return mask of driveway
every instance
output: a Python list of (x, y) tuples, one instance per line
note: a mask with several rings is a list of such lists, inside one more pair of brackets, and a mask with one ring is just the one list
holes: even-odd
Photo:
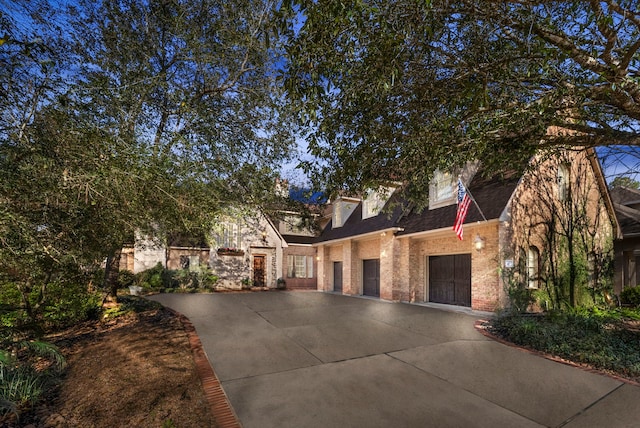
[(153, 299), (184, 314), (194, 325), (210, 361), (243, 427), (493, 427), (636, 427), (640, 418), (640, 388), (611, 378), (551, 361), (486, 338), (475, 330), (474, 323), (482, 314), (453, 312), (436, 308), (316, 292), (265, 292), (261, 293), (182, 294), (156, 295)]

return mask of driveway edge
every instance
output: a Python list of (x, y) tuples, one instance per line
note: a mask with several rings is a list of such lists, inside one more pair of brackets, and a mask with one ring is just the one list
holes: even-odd
[(489, 320), (481, 319), (476, 321), (474, 325), (475, 329), (486, 337), (502, 344), (530, 354), (539, 356), (551, 361), (578, 368), (584, 371), (603, 376), (625, 383), (635, 386), (640, 386), (640, 383), (593, 367), (588, 365), (582, 364), (540, 351), (512, 343), (495, 335), (488, 331), (487, 327)]
[(198, 336), (195, 328), (189, 319), (184, 315), (170, 308), (166, 308), (177, 316), (181, 322), (188, 337), (190, 347), (192, 351), (196, 370), (200, 378), (212, 414), (219, 428), (242, 428), (239, 420), (211, 365), (203, 349), (201, 341)]

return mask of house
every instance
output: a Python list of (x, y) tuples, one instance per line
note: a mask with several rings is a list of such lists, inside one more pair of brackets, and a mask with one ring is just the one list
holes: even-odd
[(317, 288), (316, 273), (317, 268), (316, 263), (316, 250), (312, 245), (315, 239), (316, 234), (310, 226), (305, 225), (302, 218), (296, 213), (288, 212), (283, 218), (278, 221), (278, 230), (281, 235), (287, 244), (283, 251), (283, 268), (281, 275), (286, 284), (286, 288), (292, 290), (314, 290)]
[(205, 267), (211, 269), (219, 278), (216, 288), (229, 289), (240, 289), (249, 286), (276, 288), (284, 268), (283, 250), (289, 246), (271, 220), (257, 210), (239, 210), (219, 218), (209, 236), (200, 237), (173, 235), (164, 240), (148, 237), (138, 237), (133, 248), (124, 249), (121, 264), (135, 273), (151, 268), (159, 263), (166, 268), (171, 270), (186, 269), (193, 270)]
[[(318, 289), (352, 295), (362, 295), (403, 302), (432, 302), (469, 307), (478, 310), (493, 311), (508, 304), (507, 293), (513, 281), (519, 281), (524, 287), (535, 289), (549, 279), (547, 258), (559, 260), (554, 254), (563, 252), (553, 240), (545, 239), (556, 235), (558, 225), (564, 224), (567, 213), (581, 213), (581, 227), (586, 228), (590, 247), (584, 250), (594, 270), (601, 254), (616, 233), (616, 224), (600, 166), (592, 150), (569, 151), (555, 158), (540, 156), (531, 161), (531, 170), (522, 175), (511, 173), (502, 177), (484, 178), (478, 164), (469, 164), (456, 171), (436, 171), (429, 192), (429, 206), (419, 212), (398, 197), (392, 186), (367, 193), (362, 198), (340, 197), (332, 202), (332, 217), (314, 245), (317, 250)], [(464, 222), (464, 235), (461, 241), (452, 229), (457, 212), (457, 186), (458, 176), (474, 200)]]
[(307, 219), (298, 212), (288, 211), (280, 213), (280, 217), (277, 221), (278, 230), (288, 246), (282, 250), (284, 263), (282, 277), (286, 282), (286, 288), (292, 290), (317, 290), (317, 279), (316, 275), (317, 269), (316, 250), (312, 245), (317, 236), (317, 224), (321, 224), (322, 219), (316, 211), (325, 201), (324, 195), (320, 192), (312, 192), (307, 189), (291, 187), (288, 193), (289, 199), (307, 207), (311, 216)]
[[(136, 273), (154, 267), (159, 263), (169, 270), (208, 268), (219, 278), (217, 288), (236, 289), (250, 287), (285, 288), (300, 290), (316, 290), (316, 249), (311, 245), (317, 234), (315, 226), (296, 211), (280, 211), (272, 218), (248, 206), (242, 209), (230, 210), (226, 216), (218, 218), (208, 236), (194, 236), (186, 234), (175, 234), (164, 240), (148, 237), (138, 236), (134, 245), (123, 247), (120, 268)], [(278, 180), (276, 184), (276, 192), (296, 203), (306, 205), (311, 213), (322, 204), (324, 196), (320, 192), (311, 193), (301, 189), (291, 188), (286, 181)]]
[(610, 189), (611, 197), (613, 201), (615, 210), (622, 234), (621, 238), (616, 240), (614, 245), (615, 249), (615, 263), (614, 292), (619, 295), (624, 288), (637, 286), (640, 285), (640, 190), (621, 186)]

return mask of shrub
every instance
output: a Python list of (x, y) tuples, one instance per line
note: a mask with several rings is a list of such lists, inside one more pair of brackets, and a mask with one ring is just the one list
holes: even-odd
[(622, 304), (626, 304), (631, 305), (636, 307), (640, 307), (640, 285), (633, 287), (625, 288), (622, 292), (620, 296)]
[[(0, 349), (0, 416), (12, 413), (19, 417), (20, 412), (36, 403), (50, 383), (61, 371), (65, 365), (64, 358), (58, 349), (50, 343), (39, 341), (12, 341), (6, 338), (2, 342), (2, 349)], [(49, 368), (35, 370), (36, 364), (40, 367), (47, 367)], [(43, 361), (47, 361), (49, 365), (43, 364)]]
[(43, 315), (44, 327), (48, 330), (58, 330), (88, 319), (97, 319), (101, 310), (101, 296), (97, 293), (87, 291), (86, 285), (76, 284), (71, 284), (51, 283), (48, 289), (50, 296), (43, 310)]
[(118, 284), (120, 288), (127, 288), (134, 285), (136, 280), (136, 277), (134, 273), (128, 270), (120, 270), (118, 274)]
[(163, 282), (165, 270), (161, 263), (157, 263), (153, 268), (140, 272), (136, 276), (136, 281), (137, 285), (147, 289), (158, 289), (163, 288), (164, 284)]
[(555, 355), (577, 362), (586, 363), (600, 369), (611, 370), (626, 376), (636, 377), (640, 375), (640, 333), (626, 328), (625, 321), (640, 318), (640, 311), (627, 309), (602, 310), (595, 308), (577, 308), (569, 311), (553, 311), (545, 314), (527, 315), (510, 313), (491, 320), (491, 328), (494, 333), (511, 342)]

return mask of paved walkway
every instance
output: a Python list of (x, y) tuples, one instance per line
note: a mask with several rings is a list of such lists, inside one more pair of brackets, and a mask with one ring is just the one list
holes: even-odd
[(474, 323), (480, 316), (415, 305), (394, 303), (316, 292), (267, 292), (228, 294), (164, 294), (152, 298), (187, 316), (195, 327), (210, 361), (243, 427), (519, 427), (640, 427), (640, 388), (614, 379), (548, 360), (486, 338), (475, 330)]

